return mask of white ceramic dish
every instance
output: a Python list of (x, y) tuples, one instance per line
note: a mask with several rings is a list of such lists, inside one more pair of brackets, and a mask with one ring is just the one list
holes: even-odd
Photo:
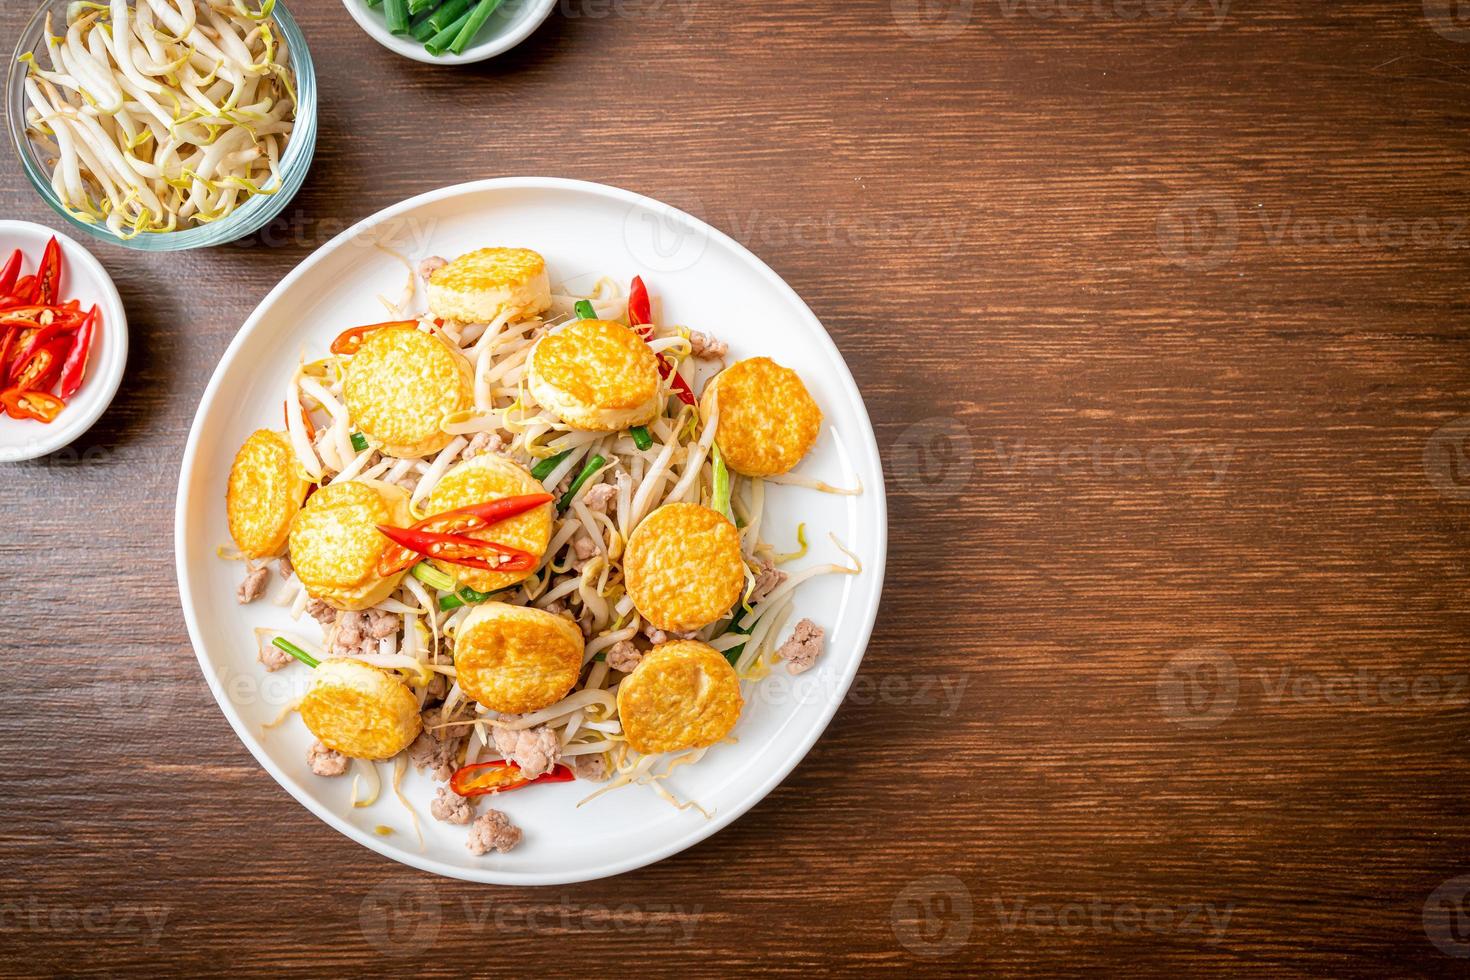
[[(204, 395), (184, 453), (176, 512), (176, 563), (184, 614), (204, 674), (227, 719), (264, 768), (309, 810), (352, 839), (395, 860), (442, 875), (482, 882), (545, 885), (594, 879), (638, 868), (678, 852), (723, 828), (759, 801), (793, 769), (827, 726), (855, 675), (877, 613), (886, 559), (886, 508), (879, 454), (860, 394), (836, 347), (808, 308), (769, 267), (728, 237), (692, 217), (636, 194), (596, 184), (548, 178), (504, 178), (442, 189), (402, 203), (346, 231), (298, 267), (258, 307), (225, 353)], [(828, 629), (827, 651), (814, 670), (796, 679), (781, 671), (746, 691), (747, 707), (730, 743), (715, 747), (698, 765), (680, 769), (666, 784), (680, 798), (698, 800), (714, 817), (678, 811), (644, 787), (625, 787), (577, 809), (596, 783), (549, 784), (495, 801), (527, 834), (510, 854), (474, 857), (464, 848), (465, 828), (434, 822), (426, 814), (434, 783), (410, 768), (403, 790), (421, 814), (425, 845), (420, 849), (406, 812), (387, 787), (372, 808), (352, 809), (349, 778), (325, 779), (310, 775), (304, 757), (312, 738), (294, 714), (278, 727), (263, 730), (304, 688), (309, 672), (294, 665), (270, 675), (256, 662), (253, 627), (292, 628), (315, 638), (314, 624), (299, 625), (266, 600), (241, 608), (233, 598), (241, 568), (216, 556), (216, 547), (228, 542), (223, 503), (225, 479), (235, 450), (252, 429), (279, 425), (285, 381), (302, 348), (319, 353), (345, 327), (383, 319), (379, 293), (397, 294), (407, 271), (386, 245), (414, 260), (432, 254), (451, 256), (492, 243), (534, 247), (546, 257), (554, 284), (608, 274), (623, 283), (642, 273), (666, 318), (727, 339), (733, 357), (770, 354), (800, 372), (827, 416), (822, 437), (799, 471), (839, 486), (861, 480), (864, 494), (845, 498), (774, 485), (768, 492), (763, 537), (783, 548), (794, 544), (797, 522), (806, 522), (812, 547), (806, 562), (844, 561), (826, 535), (832, 531), (863, 560), (861, 576), (827, 576), (802, 586), (794, 617), (809, 616)]]
[(70, 237), (41, 225), (18, 220), (0, 220), (0, 264), (9, 258), (15, 248), (21, 248), (27, 257), (22, 273), (32, 275), (48, 241), (54, 235), (61, 246), (64, 262), (61, 288), (63, 299), (77, 299), (84, 309), (98, 305), (102, 321), (95, 340), (82, 387), (54, 422), (47, 424), (0, 415), (0, 462), (11, 462), (39, 457), (63, 448), (88, 431), (111, 403), (123, 376), (128, 346), (128, 327), (122, 302), (110, 277), (90, 252)]
[(363, 0), (343, 0), (344, 5), (354, 20), (382, 46), (404, 57), (427, 64), (450, 66), (463, 65), (484, 61), (510, 50), (531, 35), (548, 18), (557, 0), (506, 0), (493, 14), (474, 42), (461, 55), (447, 54), (436, 56), (427, 51), (422, 43), (410, 36), (395, 36), (388, 31), (382, 7), (372, 8)]

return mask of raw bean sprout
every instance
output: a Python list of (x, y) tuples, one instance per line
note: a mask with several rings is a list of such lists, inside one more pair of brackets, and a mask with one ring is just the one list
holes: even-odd
[(288, 43), (269, 18), (276, 0), (265, 0), (258, 11), (250, 11), (241, 0), (111, 0), (70, 4), (63, 35), (48, 14), (41, 50), (21, 56), (29, 71), (25, 83), (27, 129), (37, 147), (51, 154), (52, 187), (69, 213), (80, 221), (104, 225), (122, 239), (195, 227), (223, 219), (253, 198), (276, 194), (283, 184), (279, 164), (293, 131), (298, 108)]

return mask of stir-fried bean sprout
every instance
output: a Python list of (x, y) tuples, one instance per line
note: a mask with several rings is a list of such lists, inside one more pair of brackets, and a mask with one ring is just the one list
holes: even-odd
[[(718, 402), (689, 406), (676, 397), (675, 384), (693, 379), (688, 331), (673, 325), (648, 325), (649, 345), (667, 359), (671, 370), (663, 382), (661, 415), (646, 426), (646, 440), (629, 434), (577, 431), (538, 404), (525, 385), (526, 360), (538, 340), (572, 315), (577, 299), (587, 299), (602, 316), (624, 317), (629, 304), (615, 285), (603, 279), (587, 298), (561, 292), (542, 316), (517, 319), (505, 314), (486, 325), (439, 320), (416, 305), (422, 293), (410, 282), (397, 302), (384, 300), (390, 315), (440, 337), (460, 351), (474, 369), (475, 405), (442, 420), (441, 429), (454, 438), (428, 458), (393, 459), (352, 442), (356, 427), (341, 397), (341, 375), (352, 354), (299, 363), (288, 379), (284, 412), (288, 437), (305, 478), (320, 484), (349, 480), (377, 480), (407, 489), (416, 519), (445, 474), (474, 453), (493, 452), (525, 466), (561, 502), (546, 551), (530, 577), (493, 595), (465, 594), (458, 582), (408, 575), (394, 594), (361, 615), (399, 617), (398, 634), (333, 649), (343, 620), (328, 626), (327, 656), (349, 656), (395, 673), (416, 692), (429, 736), (449, 744), (455, 766), (501, 759), (494, 729), (512, 732), (546, 729), (554, 734), (561, 759), (602, 758), (609, 782), (583, 802), (624, 785), (643, 785), (681, 809), (701, 807), (676, 800), (662, 784), (677, 767), (698, 762), (705, 749), (641, 756), (627, 743), (618, 714), (617, 692), (633, 657), (672, 637), (642, 620), (625, 588), (622, 563), (625, 545), (638, 523), (662, 505), (683, 501), (717, 505), (738, 524), (746, 566), (746, 594), (723, 619), (685, 636), (709, 643), (729, 660), (743, 684), (755, 684), (767, 675), (793, 610), (795, 590), (820, 575), (860, 573), (858, 557), (832, 537), (847, 561), (778, 573), (775, 565), (807, 557), (805, 525), (796, 530), (798, 550), (782, 554), (760, 537), (767, 521), (767, 484), (777, 483), (841, 494), (858, 493), (792, 474), (763, 481), (738, 477), (717, 458)], [(517, 716), (502, 715), (468, 699), (458, 685), (452, 654), (457, 632), (477, 605), (488, 600), (536, 608), (575, 620), (585, 639), (582, 676), (567, 696), (546, 708)], [(307, 607), (305, 591), (292, 582), (281, 599), (298, 619)], [(404, 761), (395, 762), (393, 788), (398, 793)], [(349, 635), (363, 637), (359, 622)], [(410, 270), (415, 264), (393, 253)]]
[(298, 106), (289, 50), (270, 18), (275, 0), (266, 0), (254, 11), (242, 0), (80, 0), (69, 5), (64, 32), (58, 33), (48, 14), (41, 51), (21, 56), (28, 69), (24, 84), (27, 128), (36, 145), (50, 156), (52, 189), (73, 218), (104, 225), (121, 238), (169, 232), (222, 220), (255, 196), (275, 194), (282, 185), (280, 163), (294, 126)]

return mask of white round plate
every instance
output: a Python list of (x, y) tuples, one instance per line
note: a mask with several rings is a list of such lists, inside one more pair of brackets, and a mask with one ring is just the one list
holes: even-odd
[(388, 31), (383, 7), (372, 8), (363, 0), (343, 0), (344, 5), (354, 20), (382, 46), (400, 55), (425, 64), (451, 66), (480, 62), (504, 53), (524, 41), (544, 22), (554, 8), (556, 0), (505, 0), (491, 16), (473, 43), (461, 54), (434, 55), (427, 51), (422, 43), (410, 36), (397, 36)]
[(31, 420), (16, 420), (0, 412), (0, 463), (36, 458), (63, 448), (90, 429), (111, 403), (123, 376), (128, 346), (128, 327), (123, 305), (111, 278), (89, 251), (70, 237), (38, 224), (15, 220), (0, 220), (0, 265), (19, 247), (26, 254), (22, 275), (33, 274), (49, 239), (54, 235), (62, 248), (63, 260), (62, 299), (76, 299), (85, 310), (97, 304), (101, 319), (81, 388), (53, 423), (45, 424)]
[[(204, 395), (184, 454), (176, 512), (176, 560), (183, 610), (204, 676), (238, 736), (273, 777), (314, 814), (354, 840), (394, 860), (442, 875), (483, 882), (535, 885), (571, 883), (626, 872), (672, 855), (723, 828), (759, 801), (792, 770), (827, 726), (855, 675), (876, 616), (886, 559), (886, 508), (879, 456), (867, 411), (840, 354), (812, 312), (772, 270), (736, 242), (693, 217), (631, 192), (596, 184), (549, 178), (503, 178), (447, 188), (401, 203), (351, 228), (297, 267), (259, 306), (227, 350)], [(495, 243), (531, 247), (545, 255), (553, 283), (592, 283), (603, 273), (624, 284), (641, 273), (667, 321), (686, 324), (727, 340), (732, 358), (767, 354), (799, 371), (827, 416), (819, 442), (798, 471), (835, 485), (864, 487), (856, 498), (771, 486), (762, 535), (780, 550), (795, 547), (797, 523), (806, 522), (811, 551), (791, 568), (846, 560), (827, 535), (833, 533), (862, 559), (862, 575), (821, 577), (799, 589), (793, 620), (808, 615), (829, 631), (826, 652), (813, 670), (795, 679), (782, 670), (746, 690), (747, 705), (731, 742), (714, 747), (699, 764), (679, 769), (665, 784), (678, 798), (698, 801), (713, 817), (677, 810), (647, 787), (624, 787), (577, 808), (599, 785), (582, 781), (541, 785), (494, 800), (526, 834), (521, 846), (506, 854), (473, 857), (465, 847), (466, 829), (433, 821), (427, 814), (435, 783), (410, 767), (402, 788), (418, 812), (425, 843), (420, 847), (408, 815), (387, 784), (373, 807), (350, 807), (350, 778), (316, 778), (305, 764), (311, 737), (295, 714), (265, 730), (304, 689), (310, 671), (294, 665), (270, 675), (256, 662), (254, 627), (277, 628), (317, 639), (315, 623), (296, 624), (267, 598), (243, 607), (234, 602), (241, 566), (216, 557), (216, 547), (229, 542), (223, 504), (228, 470), (237, 447), (257, 427), (279, 427), (287, 378), (303, 349), (318, 357), (343, 328), (384, 319), (378, 295), (398, 296), (407, 274), (402, 257), (453, 256)]]

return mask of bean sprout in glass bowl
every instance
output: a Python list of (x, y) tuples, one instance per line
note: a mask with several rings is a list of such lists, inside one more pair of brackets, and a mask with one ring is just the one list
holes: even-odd
[[(269, 24), (277, 32), (293, 78), (296, 102), (293, 127), (278, 164), (280, 180), (273, 193), (256, 193), (222, 218), (169, 231), (144, 231), (134, 234), (116, 232), (100, 221), (87, 220), (70, 210), (52, 185), (54, 162), (28, 131), (27, 114), (28, 101), (24, 85), (29, 70), (24, 60), (29, 53), (45, 65), (45, 24), (49, 12), (55, 25), (66, 25), (69, 0), (47, 0), (22, 31), (7, 75), (6, 114), (11, 140), (25, 172), (36, 191), (65, 222), (101, 240), (127, 248), (146, 251), (177, 251), (226, 244), (254, 233), (278, 216), (302, 186), (314, 158), (317, 130), (317, 88), (314, 67), (305, 38), (291, 14), (279, 0), (269, 7)], [(131, 9), (137, 0), (126, 0)]]

